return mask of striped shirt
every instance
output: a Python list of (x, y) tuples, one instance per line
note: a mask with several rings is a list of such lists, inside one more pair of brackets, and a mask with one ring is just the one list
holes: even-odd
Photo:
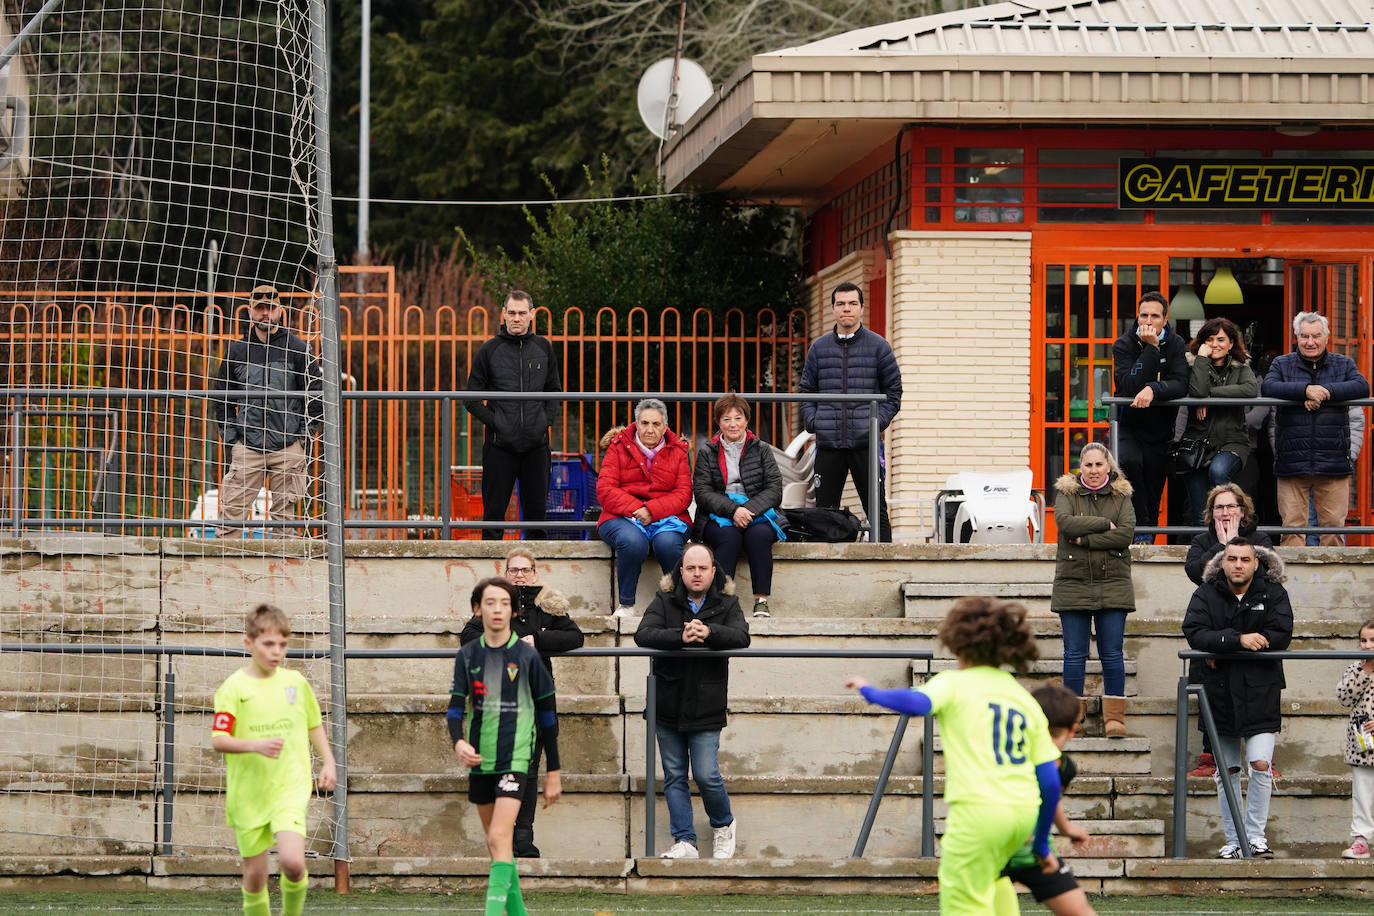
[(549, 770), (559, 769), (557, 749), (554, 684), (537, 651), (512, 633), (505, 646), (489, 647), (484, 636), (465, 645), (457, 653), (447, 715), (449, 731), (454, 742), (465, 737), (482, 757), (482, 763), (471, 771), (477, 773), (528, 772), (537, 729), (544, 730), (546, 764)]

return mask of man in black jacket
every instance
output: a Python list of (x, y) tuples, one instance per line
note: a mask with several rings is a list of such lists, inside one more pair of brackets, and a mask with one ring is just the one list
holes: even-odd
[[(271, 516), (285, 520), (296, 520), (298, 504), (306, 493), (308, 456), (304, 445), (322, 428), (322, 370), (307, 344), (284, 327), (285, 308), (275, 287), (260, 284), (250, 294), (250, 327), (241, 338), (230, 342), (213, 383), (215, 390), (261, 392), (261, 397), (212, 400), (213, 410), (224, 442), (231, 446), (230, 464), (219, 489), (219, 518), (228, 521), (245, 521), (267, 475), (271, 473)], [(242, 537), (244, 527), (220, 528), (220, 536)], [(295, 535), (295, 529), (273, 529), (273, 536)], [(288, 395), (271, 396), (271, 392), (294, 392)]]
[[(736, 845), (735, 821), (718, 766), (719, 735), (726, 723), (728, 688), (728, 658), (674, 659), (653, 659), (652, 672), (657, 677), (656, 734), (664, 776), (664, 791), (674, 843), (663, 858), (698, 858), (698, 851), (687, 773), (689, 763), (713, 832), (713, 858), (731, 859)], [(688, 545), (675, 572), (661, 579), (660, 588), (646, 610), (635, 633), (635, 644), (645, 648), (723, 650), (746, 648), (750, 643), (749, 629), (730, 580), (717, 572), (712, 551), (703, 544)]]
[[(482, 459), (482, 492), (484, 521), (504, 520), (513, 487), (518, 483), (521, 514), (525, 521), (543, 521), (546, 517), (551, 468), (549, 429), (558, 423), (559, 401), (553, 398), (537, 400), (465, 400), (467, 411), (485, 425)], [(516, 289), (507, 296), (502, 313), (503, 323), (496, 335), (482, 346), (474, 357), (467, 384), (468, 389), (510, 392), (561, 392), (561, 376), (551, 343), (533, 332), (533, 308), (531, 295)], [(490, 527), (482, 532), (483, 539), (502, 539), (503, 530)], [(532, 539), (544, 538), (544, 530), (530, 530), (526, 536)]]
[[(1115, 396), (1133, 398), (1131, 405), (1120, 408), (1116, 457), (1133, 488), (1132, 498), (1138, 527), (1157, 526), (1160, 502), (1169, 468), (1168, 451), (1173, 438), (1178, 408), (1151, 405), (1186, 396), (1190, 369), (1186, 357), (1187, 342), (1167, 323), (1168, 300), (1158, 291), (1142, 294), (1138, 307), (1136, 324), (1113, 343), (1113, 375)], [(1153, 535), (1137, 535), (1137, 542), (1153, 542)]]
[(1254, 857), (1273, 858), (1265, 836), (1272, 785), (1272, 761), (1276, 735), (1281, 726), (1281, 693), (1286, 685), (1281, 661), (1253, 657), (1250, 653), (1287, 650), (1294, 630), (1290, 599), (1283, 585), (1283, 562), (1274, 551), (1253, 545), (1247, 538), (1235, 537), (1208, 563), (1203, 584), (1195, 590), (1184, 618), (1183, 631), (1191, 648), (1230, 657), (1208, 660), (1200, 677), (1216, 722), (1219, 745), (1214, 750), (1218, 765), (1216, 780), (1226, 841), (1217, 857), (1227, 859), (1242, 857), (1238, 834), (1222, 792), (1223, 766), (1238, 774), (1242, 758), (1249, 760), (1249, 784), (1245, 799), (1245, 829)]
[[(520, 603), (510, 621), (510, 630), (539, 652), (545, 666), (552, 678), (553, 668), (550, 654), (570, 651), (584, 646), (584, 634), (568, 614), (569, 602), (561, 593), (540, 584), (535, 556), (528, 548), (521, 546), (511, 550), (506, 557), (504, 575), (517, 588)], [(528, 776), (513, 833), (513, 852), (516, 857), (539, 858), (540, 851), (534, 843), (533, 825), (539, 800), (538, 776), (543, 750), (543, 739), (536, 730), (536, 742), (531, 755)], [(460, 644), (465, 645), (483, 635), (484, 629), (481, 616), (475, 613), (460, 633)]]

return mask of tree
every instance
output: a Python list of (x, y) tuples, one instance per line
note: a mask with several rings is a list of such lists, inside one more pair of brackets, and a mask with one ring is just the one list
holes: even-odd
[[(489, 277), (488, 289), (497, 301), (512, 287), (531, 291), (537, 303), (558, 317), (573, 307), (589, 315), (607, 307), (622, 317), (635, 307), (644, 307), (652, 316), (667, 305), (689, 310), (703, 307), (719, 317), (737, 307), (750, 316), (767, 307), (782, 314), (804, 302), (791, 213), (771, 206), (741, 206), (714, 194), (593, 203), (578, 207), (550, 207), (541, 214), (525, 209), (532, 239), (517, 259), (499, 247), (495, 255), (484, 255), (469, 236), (466, 241), (479, 271)], [(593, 197), (616, 197), (608, 173), (610, 164), (604, 159), (600, 176), (585, 169), (585, 187)], [(642, 182), (634, 187), (641, 193), (654, 190)]]

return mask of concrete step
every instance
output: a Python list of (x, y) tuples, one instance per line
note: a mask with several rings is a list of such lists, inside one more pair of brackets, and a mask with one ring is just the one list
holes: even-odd
[[(1058, 853), (1071, 860), (1075, 864), (1081, 859), (1128, 858), (1159, 858), (1165, 855), (1164, 821), (1155, 819), (1129, 820), (1098, 820), (1074, 819), (1074, 823), (1088, 831), (1091, 837), (1081, 846), (1076, 846), (1057, 834), (1052, 832), (1053, 844)], [(943, 837), (946, 826), (946, 819), (940, 818), (935, 821), (936, 837)]]
[[(1075, 738), (1067, 749), (1081, 774), (1089, 775), (1150, 775), (1150, 750), (1148, 739), (1130, 737), (1121, 739), (1095, 738)], [(943, 742), (937, 727), (934, 748), (936, 753), (934, 759), (935, 773), (944, 774)]]
[[(794, 857), (783, 859), (739, 855), (733, 860), (670, 860), (642, 857), (642, 848), (620, 857), (550, 856), (535, 860), (517, 860), (523, 890), (536, 893), (584, 891), (621, 894), (862, 894), (923, 895), (915, 907), (934, 908), (938, 860), (903, 857)], [(1116, 896), (1169, 895), (1207, 896), (1224, 894), (1255, 898), (1312, 895), (1315, 888), (1325, 895), (1351, 898), (1351, 912), (1360, 912), (1367, 895), (1371, 864), (1328, 857), (1263, 860), (1176, 859), (1152, 857), (1105, 858), (1072, 856), (1067, 859), (1087, 893)], [(230, 854), (194, 854), (169, 857), (142, 855), (6, 855), (0, 866), (6, 885), (16, 891), (51, 889), (59, 875), (63, 888), (75, 891), (138, 892), (165, 889), (229, 893), (239, 886), (241, 863)], [(348, 866), (354, 892), (378, 889), (477, 894), (485, 888), (491, 860), (483, 855), (456, 856), (451, 853), (432, 856), (355, 856)], [(315, 893), (328, 893), (330, 859), (310, 863), (316, 877)]]

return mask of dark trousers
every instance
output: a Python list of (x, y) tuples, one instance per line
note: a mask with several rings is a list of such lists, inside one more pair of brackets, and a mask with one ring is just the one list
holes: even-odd
[[(814, 466), (816, 497), (817, 505), (823, 508), (838, 508), (847, 475), (851, 476), (865, 512), (871, 521), (873, 513), (869, 503), (870, 476), (870, 449), (851, 449), (818, 447)], [(891, 542), (891, 530), (883, 483), (885, 475), (880, 454), (878, 497), (879, 538), (880, 542)]]
[[(514, 486), (519, 482), (519, 499), (521, 514), (525, 521), (544, 521), (546, 517), (551, 468), (551, 452), (547, 445), (524, 451), (513, 451), (489, 442), (484, 442), (482, 453), (482, 497), (485, 522), (504, 520)], [(483, 529), (482, 539), (501, 539), (504, 532), (500, 529)], [(544, 529), (532, 529), (524, 532), (527, 539), (542, 539), (547, 536)]]
[(742, 529), (735, 526), (722, 526), (709, 519), (702, 533), (703, 542), (713, 550), (716, 567), (727, 576), (734, 577), (741, 549), (748, 556), (753, 593), (764, 596), (771, 595), (771, 582), (773, 567), (771, 551), (776, 539), (776, 533), (769, 522), (762, 521)]
[(1116, 458), (1133, 489), (1132, 501), (1137, 527), (1154, 527), (1158, 524), (1159, 510), (1169, 467), (1168, 443), (1157, 443), (1141, 439), (1131, 430), (1123, 425), (1119, 429), (1119, 438)]
[(536, 729), (536, 740), (532, 751), (520, 809), (515, 822), (515, 828), (532, 831), (539, 800), (539, 775), (543, 749), (542, 735)]

